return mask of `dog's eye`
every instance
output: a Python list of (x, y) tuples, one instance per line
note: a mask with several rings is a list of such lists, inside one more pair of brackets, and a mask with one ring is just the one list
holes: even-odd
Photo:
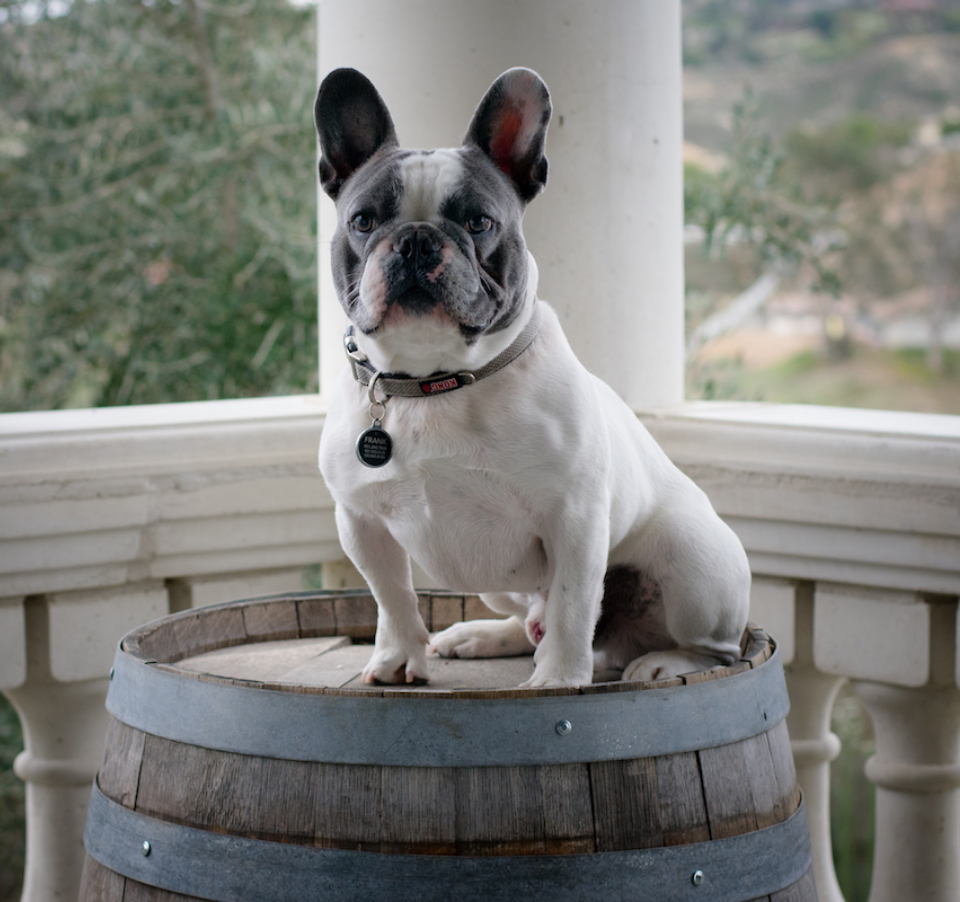
[(466, 224), (467, 231), (473, 234), (478, 234), (489, 231), (493, 227), (493, 222), (488, 216), (478, 215), (469, 219)]
[(352, 227), (357, 231), (363, 233), (368, 233), (374, 230), (375, 224), (374, 218), (368, 214), (364, 213), (357, 213), (351, 221)]

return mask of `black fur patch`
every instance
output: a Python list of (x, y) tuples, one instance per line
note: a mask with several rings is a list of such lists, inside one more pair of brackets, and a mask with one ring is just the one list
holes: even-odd
[(601, 614), (595, 630), (594, 649), (606, 651), (614, 666), (622, 668), (645, 653), (672, 649), (677, 646), (666, 630), (661, 589), (658, 583), (634, 567), (617, 566), (609, 569), (605, 575)]

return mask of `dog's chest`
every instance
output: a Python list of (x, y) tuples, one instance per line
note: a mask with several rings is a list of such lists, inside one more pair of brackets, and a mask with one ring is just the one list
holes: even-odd
[(543, 543), (545, 507), (542, 489), (532, 484), (531, 475), (510, 450), (505, 427), (482, 422), (451, 405), (433, 399), (415, 409), (399, 410), (402, 400), (391, 401), (393, 408), (383, 422), (394, 442), (394, 456), (388, 465), (374, 470), (361, 465), (353, 452), (350, 427), (330, 429), (321, 448), (321, 468), (337, 500), (364, 516), (376, 518), (425, 570), (448, 587), (472, 591), (535, 591), (543, 586), (548, 571)]

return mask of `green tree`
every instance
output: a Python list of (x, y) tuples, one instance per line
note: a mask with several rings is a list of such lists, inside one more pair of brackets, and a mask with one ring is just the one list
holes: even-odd
[(840, 287), (831, 254), (845, 239), (837, 230), (836, 203), (820, 199), (810, 200), (800, 182), (785, 167), (786, 157), (762, 127), (757, 99), (748, 91), (733, 107), (728, 159), (720, 171), (713, 173), (688, 165), (685, 169), (684, 202), (685, 223), (703, 229), (705, 254), (721, 253), (726, 245), (739, 242), (750, 246), (756, 254), (761, 267), (794, 271), (802, 265), (810, 267), (815, 275), (813, 289), (835, 293)]
[(316, 357), (314, 136), (310, 119), (315, 88), (313, 13), (279, 0), (0, 0), (0, 408), (7, 410), (114, 405), (289, 393), (315, 389)]

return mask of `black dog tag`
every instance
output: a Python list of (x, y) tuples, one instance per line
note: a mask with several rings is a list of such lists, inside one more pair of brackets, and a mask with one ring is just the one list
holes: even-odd
[(372, 468), (380, 467), (389, 462), (392, 456), (392, 440), (388, 433), (379, 425), (379, 421), (375, 420), (373, 425), (359, 436), (356, 447), (357, 456), (361, 463)]

